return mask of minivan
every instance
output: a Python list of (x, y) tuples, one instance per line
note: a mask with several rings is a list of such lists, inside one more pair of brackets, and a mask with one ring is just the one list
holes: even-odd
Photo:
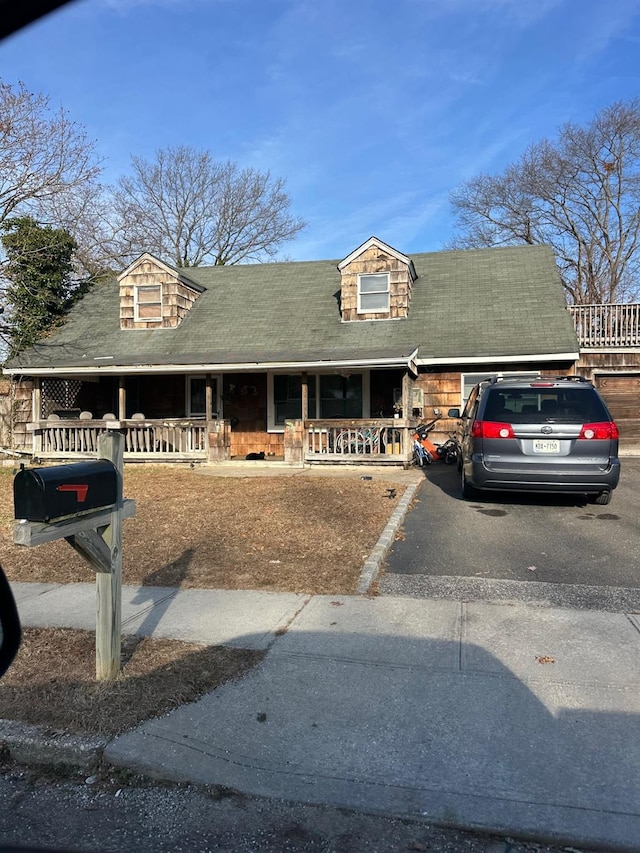
[(459, 418), (460, 467), (463, 498), (477, 499), (481, 490), (534, 491), (585, 494), (596, 504), (607, 505), (619, 481), (618, 429), (597, 389), (580, 375), (521, 380), (497, 377), (479, 383), (472, 389), (463, 411), (451, 409), (448, 416)]

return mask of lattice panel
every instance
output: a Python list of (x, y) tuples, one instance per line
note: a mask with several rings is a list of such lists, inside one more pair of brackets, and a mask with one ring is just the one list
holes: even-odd
[(44, 379), (42, 383), (41, 404), (41, 417), (46, 418), (55, 411), (67, 411), (77, 408), (76, 401), (82, 384), (80, 380), (54, 379)]

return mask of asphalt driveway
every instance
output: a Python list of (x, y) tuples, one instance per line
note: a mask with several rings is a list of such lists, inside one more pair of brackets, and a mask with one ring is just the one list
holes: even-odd
[(428, 468), (413, 505), (405, 520), (403, 531), (390, 552), (381, 585), (382, 591), (399, 593), (442, 588), (444, 579), (466, 579), (468, 588), (470, 581), (511, 582), (511, 589), (517, 591), (524, 584), (553, 584), (563, 589), (569, 586), (596, 588), (589, 598), (606, 597), (615, 588), (632, 590), (640, 605), (640, 540), (638, 519), (640, 515), (640, 458), (622, 459), (621, 481), (608, 506), (600, 507), (573, 496), (528, 495), (500, 493), (488, 494), (477, 501), (462, 501), (457, 467), (437, 464)]

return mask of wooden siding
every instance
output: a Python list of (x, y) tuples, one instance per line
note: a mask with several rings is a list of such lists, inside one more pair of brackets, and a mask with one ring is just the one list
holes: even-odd
[[(372, 246), (351, 262), (342, 270), (341, 289), (341, 313), (343, 321), (401, 318), (407, 318), (411, 296), (412, 279), (409, 266), (376, 246)], [(390, 281), (390, 312), (358, 314), (357, 307), (358, 275), (363, 274), (388, 273)]]
[(573, 365), (558, 366), (550, 364), (532, 364), (514, 365), (495, 364), (489, 365), (466, 365), (454, 370), (450, 368), (433, 368), (419, 375), (415, 381), (415, 387), (423, 390), (423, 421), (430, 421), (435, 417), (433, 409), (439, 409), (442, 415), (431, 437), (435, 443), (442, 441), (456, 428), (457, 419), (448, 418), (447, 413), (450, 408), (460, 408), (462, 404), (462, 374), (476, 374), (486, 372), (487, 376), (496, 373), (530, 372), (538, 369), (544, 374), (556, 376), (565, 375), (573, 372)]
[[(149, 260), (143, 260), (120, 281), (120, 325), (122, 329), (176, 328), (199, 296), (198, 292), (186, 286), (168, 271), (163, 269)], [(140, 285), (162, 285), (162, 320), (135, 321), (134, 288)]]
[(12, 429), (11, 445), (14, 450), (31, 450), (32, 444), (32, 434), (27, 429), (27, 424), (32, 421), (32, 391), (35, 383), (30, 379), (21, 379), (14, 382), (11, 395)]
[(12, 407), (11, 380), (2, 378), (0, 381), (0, 446), (5, 447), (10, 447), (11, 443), (12, 427)]
[(594, 382), (602, 395), (620, 430), (621, 446), (640, 443), (640, 349), (623, 351), (593, 352), (584, 349), (580, 355), (577, 372)]

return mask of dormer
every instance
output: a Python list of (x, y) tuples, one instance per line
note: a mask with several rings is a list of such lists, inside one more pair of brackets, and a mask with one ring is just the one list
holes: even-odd
[(417, 277), (413, 261), (376, 237), (372, 237), (337, 265), (341, 275), (341, 313), (343, 321), (376, 320), (406, 318), (408, 315), (412, 286)]
[(120, 300), (120, 329), (131, 329), (176, 328), (205, 288), (186, 276), (182, 271), (163, 262), (148, 253), (144, 253), (135, 261), (118, 277)]

